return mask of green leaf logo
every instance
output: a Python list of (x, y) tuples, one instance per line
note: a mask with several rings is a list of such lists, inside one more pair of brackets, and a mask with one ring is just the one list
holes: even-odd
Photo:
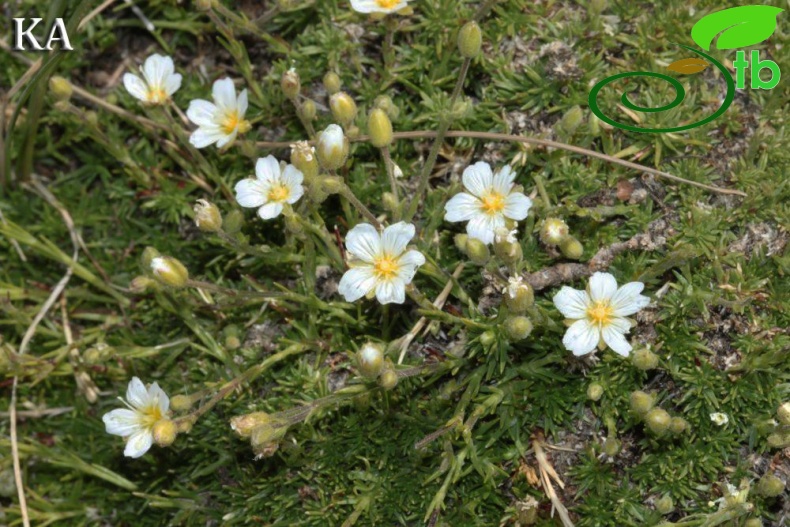
[(783, 9), (770, 6), (752, 5), (731, 8), (716, 12), (705, 16), (694, 25), (691, 32), (692, 39), (703, 49), (709, 50), (715, 37), (721, 33), (715, 46), (719, 49), (731, 49), (750, 46), (762, 42), (771, 36), (775, 30), (777, 24), (776, 17)]

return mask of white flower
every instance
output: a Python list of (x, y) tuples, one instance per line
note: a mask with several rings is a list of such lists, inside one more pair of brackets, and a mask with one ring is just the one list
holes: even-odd
[(511, 299), (515, 299), (520, 289), (524, 285), (524, 281), (522, 277), (518, 275), (512, 276), (508, 279), (508, 285), (503, 288), (503, 293), (507, 293)]
[(182, 75), (175, 73), (172, 57), (153, 54), (147, 58), (140, 70), (144, 78), (131, 73), (124, 74), (123, 81), (125, 88), (130, 94), (144, 103), (155, 104), (163, 104), (181, 87)]
[(468, 221), (467, 232), (470, 237), (478, 239), (487, 244), (493, 243), (496, 230), (505, 227), (505, 219), (522, 220), (527, 217), (532, 201), (521, 192), (511, 192), (516, 174), (509, 166), (503, 167), (495, 176), (487, 162), (479, 162), (466, 168), (462, 177), (464, 186), (468, 192), (460, 192), (445, 204), (445, 220), (452, 222)]
[(350, 268), (343, 276), (338, 287), (338, 292), (344, 296), (347, 301), (352, 302), (373, 292), (380, 303), (403, 303), (405, 299), (405, 288), (412, 280), (419, 266), (425, 264), (425, 257), (417, 250), (405, 250), (415, 233), (415, 226), (400, 222), (385, 228), (381, 234), (371, 224), (363, 223), (356, 226), (346, 235), (346, 248), (353, 258), (349, 263)]
[(265, 158), (259, 158), (256, 163), (256, 179), (247, 178), (238, 182), (235, 187), (237, 202), (243, 207), (253, 208), (258, 207), (258, 215), (263, 219), (271, 219), (281, 214), (285, 204), (293, 204), (304, 195), (303, 183), (303, 173), (289, 163), (282, 171), (281, 166), (275, 158), (271, 155)]
[(351, 0), (352, 8), (356, 11), (362, 13), (390, 13), (395, 12), (407, 7), (408, 0)]
[(243, 89), (237, 97), (233, 81), (227, 77), (214, 82), (212, 92), (214, 103), (200, 99), (191, 101), (186, 114), (192, 122), (198, 125), (198, 129), (194, 131), (190, 137), (190, 143), (197, 148), (203, 148), (214, 143), (220, 148), (232, 143), (239, 134), (249, 131), (251, 125), (244, 117), (248, 107), (247, 89)]
[(649, 298), (640, 294), (644, 287), (644, 283), (638, 282), (628, 283), (618, 289), (617, 282), (611, 274), (595, 272), (590, 279), (587, 291), (576, 290), (565, 286), (554, 296), (553, 301), (558, 310), (568, 319), (573, 321), (563, 339), (564, 346), (578, 356), (590, 353), (598, 346), (603, 350), (606, 345), (619, 354), (627, 357), (632, 348), (624, 336), (630, 329), (633, 323), (628, 317), (638, 312), (650, 302)]
[(149, 450), (153, 443), (153, 427), (160, 420), (167, 419), (169, 408), (169, 398), (156, 382), (147, 389), (139, 378), (133, 377), (128, 386), (125, 401), (121, 399), (128, 408), (113, 410), (103, 416), (107, 433), (124, 437), (126, 441), (124, 455), (128, 457), (139, 458)]
[(710, 418), (712, 422), (718, 426), (724, 426), (729, 422), (729, 418), (727, 414), (718, 412), (710, 413)]

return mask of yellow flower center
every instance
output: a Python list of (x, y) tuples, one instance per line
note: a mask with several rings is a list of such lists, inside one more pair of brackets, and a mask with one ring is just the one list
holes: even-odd
[(151, 428), (157, 422), (163, 418), (163, 415), (160, 408), (158, 402), (157, 404), (153, 404), (139, 411), (142, 415), (140, 420), (142, 425), (147, 428)]
[(587, 314), (590, 320), (595, 323), (601, 325), (607, 325), (612, 321), (614, 308), (606, 301), (599, 301), (594, 303), (594, 305), (587, 310)]
[(505, 206), (505, 197), (501, 194), (497, 192), (492, 192), (481, 198), (482, 204), (482, 211), (487, 214), (495, 214), (501, 212)]
[(235, 129), (240, 135), (250, 130), (251, 124), (246, 120), (242, 118), (236, 110), (226, 112), (221, 124), (221, 130), (227, 135), (231, 134)]
[(155, 88), (149, 88), (147, 94), (147, 98), (148, 102), (155, 103), (161, 103), (167, 100), (168, 96), (162, 87), (157, 87)]
[(391, 9), (393, 8), (398, 4), (400, 0), (376, 0), (377, 3), (379, 7), (386, 9)]
[(399, 269), (396, 259), (386, 256), (376, 260), (374, 264), (374, 269), (379, 278), (383, 278), (388, 279), (394, 277), (397, 273)]
[(268, 195), (268, 200), (276, 202), (283, 202), (289, 197), (290, 193), (289, 189), (285, 185), (281, 184), (274, 184), (270, 189)]

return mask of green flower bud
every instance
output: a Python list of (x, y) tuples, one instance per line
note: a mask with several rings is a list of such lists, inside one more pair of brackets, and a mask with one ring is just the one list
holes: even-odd
[(334, 194), (339, 193), (343, 189), (344, 185), (343, 181), (340, 177), (334, 176), (326, 176), (321, 181), (321, 185), (326, 192), (330, 194)]
[(196, 226), (203, 232), (217, 232), (221, 230), (223, 221), (222, 215), (217, 206), (204, 199), (198, 199), (194, 207), (195, 219)]
[(197, 11), (203, 12), (211, 10), (216, 0), (195, 0), (194, 4)]
[(155, 279), (163, 285), (179, 288), (184, 287), (189, 278), (189, 273), (185, 266), (178, 260), (172, 257), (166, 256), (160, 256), (152, 259), (150, 266), (152, 272)]
[(375, 99), (373, 104), (374, 108), (378, 108), (384, 110), (387, 114), (391, 120), (396, 120), (399, 115), (399, 109), (388, 95), (380, 95)]
[(598, 383), (591, 383), (588, 387), (587, 392), (587, 398), (593, 401), (598, 401), (602, 397), (604, 390), (603, 386)]
[(346, 128), (346, 135), (351, 141), (351, 139), (355, 139), (359, 137), (361, 133), (359, 127), (356, 127), (358, 126), (352, 124)]
[(328, 170), (335, 170), (343, 166), (349, 153), (349, 141), (345, 136), (341, 127), (335, 124), (331, 124), (323, 131), (319, 135), (316, 147), (316, 151), (319, 163), (323, 167)]
[(175, 440), (178, 433), (176, 424), (171, 419), (161, 419), (153, 425), (152, 432), (153, 439), (156, 444), (161, 447), (166, 447), (171, 445)]
[(790, 425), (790, 402), (786, 402), (779, 406), (777, 413), (777, 419), (781, 424), (786, 426)]
[(147, 246), (143, 251), (141, 256), (140, 263), (142, 269), (144, 273), (151, 274), (151, 264), (154, 258), (161, 256), (159, 251), (153, 247)]
[(467, 234), (463, 233), (459, 233), (454, 236), (454, 243), (457, 249), (462, 252), (466, 254), (466, 245), (469, 238)]
[[(6, 498), (10, 498), (17, 495), (14, 471), (9, 465), (7, 469), (0, 469), (0, 497)], [(4, 511), (0, 516), (0, 520), (6, 520)]]
[(540, 239), (544, 244), (554, 246), (558, 245), (564, 241), (569, 235), (569, 227), (564, 221), (558, 218), (547, 218), (543, 223), (540, 230)]
[(174, 396), (170, 399), (170, 409), (176, 412), (181, 412), (188, 411), (192, 406), (194, 402), (191, 396), (183, 395), (183, 394), (179, 394)]
[(761, 519), (759, 518), (749, 518), (751, 519), (747, 519), (743, 526), (744, 527), (763, 527), (763, 523)]
[(756, 492), (760, 495), (770, 498), (781, 495), (785, 489), (785, 483), (778, 477), (772, 474), (765, 474), (758, 482), (756, 486)]
[(642, 391), (633, 391), (630, 396), (630, 406), (632, 411), (639, 416), (643, 416), (651, 410), (656, 399), (651, 395)]
[(391, 122), (385, 111), (376, 107), (370, 113), (368, 119), (368, 130), (371, 144), (378, 148), (388, 147), (393, 141), (393, 130)]
[(295, 100), (299, 95), (301, 87), (299, 74), (296, 72), (295, 68), (291, 68), (282, 75), (281, 80), (281, 89), (286, 97), (291, 100)]
[(358, 350), (356, 355), (356, 359), (358, 370), (364, 377), (371, 378), (376, 378), (382, 371), (384, 364), (384, 354), (381, 346), (373, 343), (367, 343)]
[(325, 88), (329, 95), (333, 95), (339, 92), (341, 88), (342, 84), (341, 80), (337, 74), (330, 71), (325, 74), (323, 78), (323, 84)]
[(177, 421), (177, 429), (178, 433), (189, 433), (191, 430), (197, 419), (194, 415), (189, 415), (181, 417)]
[(581, 243), (575, 238), (571, 236), (567, 236), (560, 244), (560, 249), (562, 253), (565, 257), (569, 259), (576, 260), (580, 259), (583, 253), (583, 247)]
[(465, 249), (466, 254), (467, 254), (472, 262), (477, 265), (484, 266), (490, 258), (490, 252), (488, 246), (480, 240), (475, 238), (468, 238)]
[(50, 78), (49, 83), (49, 88), (54, 98), (59, 101), (67, 101), (71, 98), (73, 91), (71, 83), (66, 79), (60, 76), (55, 75)]
[(520, 276), (516, 276), (509, 279), (508, 285), (504, 292), (504, 301), (509, 310), (514, 313), (524, 313), (528, 308), (534, 304), (534, 291), (531, 285), (523, 280)]
[(353, 123), (357, 115), (357, 106), (353, 99), (346, 92), (338, 92), (331, 96), (329, 103), (332, 114), (335, 120), (345, 127)]
[(645, 414), (645, 423), (649, 430), (659, 436), (664, 434), (669, 427), (671, 420), (671, 416), (664, 410), (660, 408), (654, 408)]
[(471, 59), (476, 57), (480, 52), (482, 41), (482, 34), (481, 29), (478, 23), (474, 21), (470, 21), (463, 26), (459, 32), (458, 37), (458, 48), (462, 57)]
[(522, 248), (515, 236), (515, 231), (511, 231), (506, 228), (497, 229), (494, 244), (494, 252), (499, 260), (506, 265), (511, 266), (518, 264), (522, 260), (523, 256)]
[(488, 348), (493, 345), (496, 341), (496, 335), (493, 331), (489, 330), (480, 335), (479, 339), (481, 344), (486, 348)]
[(284, 211), (283, 215), (284, 217), (284, 225), (286, 230), (290, 233), (294, 235), (298, 235), (302, 234), (304, 230), (304, 226), (298, 215), (294, 213), (292, 209), (288, 212)]
[(318, 182), (309, 186), (307, 190), (309, 199), (315, 203), (321, 203), (328, 198), (329, 194), (326, 190), (321, 182)]
[(674, 510), (674, 504), (672, 498), (668, 495), (664, 495), (655, 502), (656, 511), (663, 515), (666, 515), (670, 513)]
[(235, 350), (241, 347), (241, 342), (239, 334), (239, 328), (234, 324), (226, 326), (223, 330), (225, 348), (232, 350)]
[(230, 421), (231, 429), (241, 437), (246, 438), (251, 436), (254, 430), (260, 427), (268, 425), (271, 426), (275, 422), (272, 418), (271, 415), (265, 412), (254, 412), (252, 413), (233, 417)]
[(771, 434), (767, 437), (767, 443), (770, 447), (775, 448), (784, 448), (790, 445), (790, 434), (784, 434), (779, 432)]
[(644, 371), (655, 369), (658, 364), (658, 357), (647, 348), (637, 350), (633, 353), (632, 360), (633, 365), (637, 368)]
[(398, 375), (394, 370), (390, 369), (386, 369), (380, 374), (379, 383), (385, 391), (389, 391), (395, 388), (398, 383)]
[(505, 322), (505, 331), (508, 337), (511, 342), (517, 342), (523, 340), (529, 336), (533, 329), (533, 325), (529, 318), (522, 316), (515, 316), (513, 317), (509, 317)]
[(676, 435), (679, 435), (685, 432), (688, 428), (688, 422), (681, 417), (676, 416), (672, 417), (670, 422), (669, 427), (670, 432)]
[(310, 146), (306, 141), (299, 141), (291, 146), (291, 155), (290, 160), (292, 165), (298, 169), (304, 175), (304, 181), (308, 184), (313, 181), (318, 174), (320, 169), (314, 147)]
[(385, 209), (391, 213), (393, 213), (400, 207), (394, 196), (391, 192), (384, 192), (381, 197), (382, 203)]
[(311, 99), (306, 99), (299, 105), (298, 109), (299, 117), (306, 122), (310, 122), (315, 120), (317, 112), (316, 106), (315, 102)]
[(251, 445), (253, 450), (256, 455), (263, 456), (271, 455), (277, 448), (273, 448), (284, 436), (287, 431), (287, 427), (283, 423), (272, 420), (272, 422), (259, 425), (251, 432)]
[(568, 136), (572, 136), (580, 126), (583, 120), (583, 110), (577, 105), (569, 109), (563, 116), (557, 125), (558, 130)]
[(156, 281), (146, 276), (137, 276), (131, 281), (129, 285), (129, 289), (132, 293), (139, 294), (145, 293), (147, 290), (156, 284)]
[(240, 232), (244, 224), (244, 215), (239, 209), (234, 209), (225, 216), (224, 221), (225, 232), (229, 234), (234, 234)]
[(591, 0), (589, 7), (592, 12), (596, 13), (600, 13), (604, 11), (607, 7), (607, 0)]
[(611, 437), (607, 437), (603, 444), (603, 452), (609, 457), (614, 457), (620, 452), (621, 448), (621, 442), (614, 437), (609, 436)]

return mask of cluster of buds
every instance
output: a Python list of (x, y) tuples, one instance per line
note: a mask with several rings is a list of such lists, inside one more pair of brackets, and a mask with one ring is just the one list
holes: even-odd
[(382, 346), (378, 344), (368, 342), (361, 347), (357, 352), (355, 357), (358, 370), (361, 375), (366, 378), (372, 380), (377, 379), (380, 386), (387, 391), (391, 390), (398, 384), (398, 375), (390, 361), (385, 360)]
[(242, 438), (249, 439), (253, 450), (257, 458), (272, 456), (278, 450), (280, 440), (284, 437), (288, 429), (288, 423), (274, 415), (263, 412), (254, 412), (232, 418), (230, 422), (231, 428)]
[(630, 398), (630, 406), (633, 413), (637, 418), (643, 421), (647, 429), (657, 437), (664, 437), (670, 434), (674, 436), (678, 436), (684, 433), (689, 427), (688, 422), (680, 416), (672, 416), (666, 411), (660, 408), (654, 407), (655, 403), (655, 395), (639, 390), (631, 393)]
[(543, 223), (540, 230), (540, 238), (543, 243), (549, 246), (558, 246), (563, 255), (567, 258), (577, 260), (583, 255), (583, 246), (579, 240), (570, 235), (568, 225), (562, 220), (558, 218), (546, 218)]
[(161, 255), (154, 247), (147, 247), (143, 252), (141, 259), (141, 268), (144, 274), (134, 278), (130, 284), (130, 288), (133, 292), (142, 293), (150, 289), (156, 289), (163, 286), (167, 287), (180, 288), (185, 287), (189, 279), (189, 273), (186, 267), (177, 259), (170, 256)]
[(768, 436), (767, 441), (770, 447), (777, 448), (785, 448), (790, 447), (790, 402), (786, 402), (779, 406), (776, 415), (776, 420), (771, 422), (772, 433)]

